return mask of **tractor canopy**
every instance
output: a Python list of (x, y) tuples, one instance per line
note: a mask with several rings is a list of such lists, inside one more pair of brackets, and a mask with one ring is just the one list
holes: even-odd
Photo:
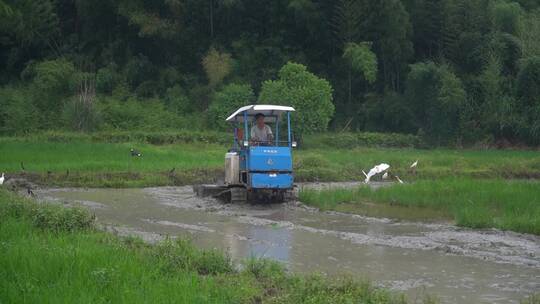
[(280, 117), (283, 113), (296, 111), (293, 107), (288, 106), (272, 105), (249, 105), (242, 107), (228, 117), (225, 121), (234, 122), (244, 122), (245, 117), (250, 121), (254, 119), (255, 115), (261, 113), (265, 115), (265, 122), (272, 123), (276, 122)]

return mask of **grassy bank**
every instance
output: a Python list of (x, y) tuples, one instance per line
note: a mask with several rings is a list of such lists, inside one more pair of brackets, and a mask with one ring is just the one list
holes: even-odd
[(336, 210), (357, 213), (366, 213), (371, 208), (376, 208), (381, 205), (386, 206), (399, 206), (401, 213), (407, 213), (406, 207), (420, 214), (426, 211), (444, 217), (452, 218), (457, 225), (474, 228), (496, 228), (540, 235), (540, 183), (536, 181), (518, 181), (465, 179), (448, 178), (434, 181), (423, 180), (410, 184), (399, 184), (374, 190), (366, 186), (362, 186), (355, 189), (303, 190), (300, 194), (300, 200), (305, 203), (326, 210)]
[[(216, 143), (194, 142), (156, 145), (144, 142), (97, 142), (88, 138), (56, 140), (37, 138), (0, 138), (0, 171), (6, 171), (9, 176), (23, 176), (41, 184), (60, 186), (124, 187), (137, 186), (180, 185), (214, 181), (222, 176), (224, 154), (227, 150), (227, 146)], [(295, 149), (294, 162), (296, 181), (343, 181), (363, 179), (362, 170), (369, 170), (373, 165), (383, 162), (390, 163), (392, 172), (407, 180), (418, 179), (431, 179), (457, 176), (491, 178), (540, 178), (540, 157), (536, 151), (460, 150), (427, 150), (408, 148), (365, 148), (339, 149), (327, 148)], [(408, 169), (410, 164), (418, 158), (420, 166), (414, 175)], [(131, 157), (128, 150), (133, 147), (143, 153), (141, 158)]]
[[(39, 204), (21, 198), (4, 190), (0, 190), (0, 303), (26, 302), (33, 303), (192, 303), (396, 303), (408, 303), (402, 296), (377, 288), (365, 282), (358, 282), (347, 279), (330, 280), (318, 275), (299, 276), (286, 273), (278, 264), (264, 260), (247, 261), (242, 271), (236, 270), (228, 257), (217, 251), (205, 251), (197, 249), (184, 240), (167, 240), (155, 245), (148, 245), (137, 239), (116, 237), (93, 229), (93, 217), (81, 209)], [(433, 303), (429, 298), (423, 303)]]

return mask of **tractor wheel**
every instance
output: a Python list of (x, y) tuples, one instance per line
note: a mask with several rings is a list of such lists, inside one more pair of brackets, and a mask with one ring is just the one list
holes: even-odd
[(235, 187), (230, 189), (231, 197), (231, 203), (236, 204), (245, 204), (247, 201), (247, 191), (245, 188), (241, 187)]

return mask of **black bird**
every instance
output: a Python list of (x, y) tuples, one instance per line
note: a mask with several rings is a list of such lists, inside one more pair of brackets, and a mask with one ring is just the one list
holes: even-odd
[(175, 170), (174, 166), (169, 172), (170, 175), (174, 174)]
[(20, 164), (22, 171), (25, 171), (25, 168), (23, 163), (21, 160)]
[(29, 186), (28, 188), (27, 186), (27, 194), (31, 196), (31, 197), (35, 197), (35, 195)]
[(139, 151), (135, 150), (132, 148), (131, 147), (130, 152), (132, 157), (141, 157), (142, 155)]

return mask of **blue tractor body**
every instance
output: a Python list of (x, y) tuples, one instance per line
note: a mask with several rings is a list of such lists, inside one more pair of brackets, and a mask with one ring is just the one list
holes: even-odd
[[(292, 155), (290, 147), (261, 146), (251, 147), (244, 150), (244, 154), (247, 161), (244, 164), (243, 171), (248, 172), (248, 177), (246, 185), (248, 188), (263, 189), (291, 189), (293, 186), (293, 176)], [(242, 170), (242, 161), (241, 164), (241, 172)]]

